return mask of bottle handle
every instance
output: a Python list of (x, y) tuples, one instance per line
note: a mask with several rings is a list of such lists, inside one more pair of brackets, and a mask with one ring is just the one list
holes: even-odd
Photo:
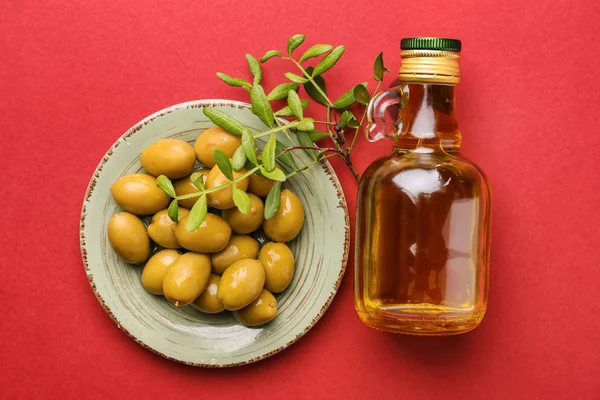
[(398, 106), (398, 110), (403, 107), (403, 91), (401, 87), (397, 87), (381, 92), (372, 98), (368, 106), (367, 115), (368, 123), (366, 129), (366, 137), (370, 142), (374, 142), (384, 138), (395, 140), (402, 123), (401, 118), (401, 113), (398, 114), (398, 118), (395, 122), (389, 119), (386, 113), (389, 107)]

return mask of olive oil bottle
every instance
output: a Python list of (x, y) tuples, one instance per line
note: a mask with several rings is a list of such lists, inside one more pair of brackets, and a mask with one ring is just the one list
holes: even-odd
[(438, 38), (408, 38), (401, 41), (402, 64), (399, 75), (399, 85), (373, 98), (369, 107), (368, 137), (372, 141), (387, 137), (393, 141), (393, 151), (371, 164), (362, 176), (358, 196), (355, 265), (355, 305), (360, 318), (370, 327), (391, 332), (424, 335), (443, 335), (464, 333), (478, 326), (485, 314), (487, 305), (490, 247), (491, 193), (485, 173), (460, 153), (461, 136), (455, 112), (455, 88), (460, 78), (459, 63), (461, 44), (458, 40)]

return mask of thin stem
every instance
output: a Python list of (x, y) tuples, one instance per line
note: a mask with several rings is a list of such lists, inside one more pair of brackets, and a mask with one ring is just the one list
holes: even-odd
[[(330, 137), (336, 148), (340, 149), (340, 146), (336, 138), (336, 135), (331, 131), (330, 126), (332, 125), (328, 125), (327, 128), (328, 133), (330, 133)], [(331, 112), (332, 108), (328, 106), (327, 107), (326, 119), (328, 124), (331, 124)]]
[(239, 177), (234, 179), (234, 180), (219, 186), (199, 192), (191, 193), (184, 195), (175, 197), (176, 200), (183, 200), (202, 196), (202, 195), (218, 191), (226, 188), (237, 182), (242, 180), (248, 177), (261, 168), (257, 166)]
[[(284, 132), (286, 136), (290, 142), (291, 143), (295, 144), (296, 142), (292, 139), (287, 130), (284, 130)], [(278, 119), (279, 118), (275, 118), (276, 123), (281, 127), (282, 126)], [(294, 158), (293, 153), (291, 156), (293, 160)], [(275, 157), (278, 158), (279, 156)], [(289, 127), (289, 124), (288, 125)]]
[(302, 149), (314, 150), (323, 151), (329, 151), (338, 153), (342, 153), (342, 151), (336, 148), (324, 148), (313, 146), (296, 146), (288, 148), (287, 148), (277, 155), (277, 157), (279, 157), (291, 151)]
[(360, 180), (360, 176), (359, 175), (355, 169), (353, 165), (349, 159), (348, 157), (348, 162), (347, 160), (346, 164), (352, 173), (354, 177), (357, 182)]
[[(286, 136), (290, 142), (294, 143), (293, 139), (292, 139), (287, 130), (285, 130), (283, 131)], [(283, 126), (280, 122), (278, 118), (275, 118), (275, 120), (276, 124), (280, 127), (284, 127)]]
[(331, 111), (331, 107), (327, 106), (326, 121), (328, 125), (327, 128), (327, 130), (331, 135), (332, 133), (330, 129), (331, 120), (330, 117)]
[(308, 78), (311, 83), (313, 84), (316, 89), (323, 97), (327, 102), (329, 107), (333, 107), (333, 103), (321, 89), (310, 74), (302, 67), (300, 63), (299, 63), (295, 60), (291, 58), (292, 63), (293, 61), (296, 65), (304, 75), (304, 76)]
[(315, 121), (317, 120), (313, 121), (315, 123), (324, 124), (334, 126), (337, 124), (335, 122), (325, 121)]
[(294, 171), (287, 175), (286, 174), (286, 179), (306, 169), (307, 169), (313, 165), (320, 162), (320, 161), (336, 156), (335, 154), (331, 154), (326, 156), (325, 156), (318, 160), (313, 161)]
[(254, 138), (259, 138), (266, 135), (270, 135), (271, 133), (275, 133), (281, 131), (285, 131), (285, 129), (289, 129), (293, 128), (297, 126), (299, 122), (297, 121), (293, 121), (286, 125), (271, 129), (267, 131), (258, 133), (259, 134), (254, 135)]

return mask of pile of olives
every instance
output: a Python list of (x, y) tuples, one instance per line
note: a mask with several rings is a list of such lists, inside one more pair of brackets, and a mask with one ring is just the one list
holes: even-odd
[[(168, 215), (169, 196), (157, 186), (156, 177), (162, 175), (176, 180), (173, 184), (177, 196), (199, 192), (190, 177), (201, 173), (206, 189), (229, 182), (216, 164), (212, 151), (219, 150), (231, 158), (242, 140), (217, 126), (206, 130), (198, 137), (193, 147), (185, 141), (174, 139), (162, 139), (147, 147), (141, 155), (142, 167), (148, 172), (123, 176), (111, 186), (112, 197), (124, 211), (114, 214), (108, 224), (108, 239), (115, 252), (129, 264), (145, 264), (141, 276), (141, 284), (150, 294), (161, 295), (177, 307), (190, 304), (200, 311), (213, 314), (228, 310), (241, 323), (247, 326), (257, 326), (271, 321), (277, 315), (277, 302), (274, 294), (284, 292), (292, 280), (294, 272), (294, 256), (286, 243), (298, 236), (304, 221), (304, 208), (298, 196), (288, 189), (281, 190), (280, 208), (273, 217), (264, 220), (264, 199), (276, 182), (255, 174), (235, 183), (238, 188), (247, 192), (251, 200), (251, 209), (246, 215), (235, 208), (230, 187), (207, 194), (209, 209), (202, 224), (192, 232), (185, 230), (188, 216), (198, 197), (179, 200), (179, 219), (176, 223)], [(233, 179), (242, 175), (245, 171), (238, 171)], [(272, 241), (256, 240), (265, 236)], [(203, 166), (196, 169), (196, 160)]]

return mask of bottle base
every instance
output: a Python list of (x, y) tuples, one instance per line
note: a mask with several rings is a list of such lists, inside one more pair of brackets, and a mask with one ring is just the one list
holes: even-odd
[(400, 312), (379, 309), (372, 313), (357, 308), (357, 312), (360, 318), (364, 323), (372, 328), (382, 331), (394, 333), (425, 336), (437, 336), (456, 335), (466, 333), (473, 330), (479, 325), (483, 318), (486, 310), (481, 309), (474, 312), (470, 309), (468, 313), (462, 312), (448, 312), (448, 309), (434, 311), (429, 309), (427, 314), (422, 313), (423, 309), (419, 309), (420, 314), (405, 308)]

